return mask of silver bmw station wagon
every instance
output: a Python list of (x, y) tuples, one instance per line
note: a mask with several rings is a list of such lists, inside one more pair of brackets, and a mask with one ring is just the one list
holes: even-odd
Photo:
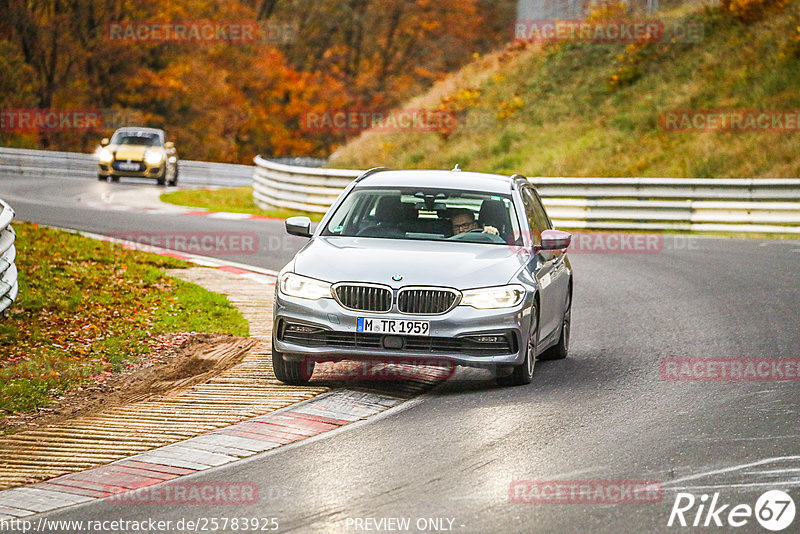
[(308, 382), (315, 362), (380, 358), (384, 361), (434, 358), (458, 365), (495, 369), (498, 382), (504, 385), (530, 384), (536, 359), (559, 359), (568, 356), (573, 272), (566, 252), (572, 234), (554, 229), (535, 188), (522, 175), (506, 176), (470, 172), (372, 169), (363, 173), (342, 192), (313, 233), (308, 217), (292, 217), (286, 220), (287, 233), (311, 239), (280, 272), (275, 292), (272, 361), (276, 378), (291, 385)]

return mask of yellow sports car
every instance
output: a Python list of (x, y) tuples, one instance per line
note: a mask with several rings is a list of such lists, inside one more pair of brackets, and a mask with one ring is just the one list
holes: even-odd
[(104, 138), (101, 142), (101, 147), (98, 157), (99, 161), (98, 180), (105, 181), (110, 177), (112, 181), (118, 181), (120, 177), (131, 177), (154, 178), (159, 185), (176, 185), (178, 177), (178, 158), (173, 142), (165, 140), (165, 132), (161, 129), (137, 127), (118, 128), (110, 139)]

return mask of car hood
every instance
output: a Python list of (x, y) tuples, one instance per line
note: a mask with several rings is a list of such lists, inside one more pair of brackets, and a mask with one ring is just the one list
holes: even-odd
[[(460, 289), (506, 284), (527, 260), (527, 255), (510, 246), (456, 242), (438, 242), (337, 236), (315, 238), (295, 256), (293, 272), (330, 282), (355, 281), (385, 284), (397, 288), (410, 285), (430, 285), (452, 287)], [(404, 277), (399, 281), (391, 280), (396, 274)]]
[(123, 160), (128, 159), (136, 159), (141, 160), (149, 147), (148, 146), (132, 145), (119, 145), (115, 146), (109, 147), (112, 152), (115, 153), (115, 158)]

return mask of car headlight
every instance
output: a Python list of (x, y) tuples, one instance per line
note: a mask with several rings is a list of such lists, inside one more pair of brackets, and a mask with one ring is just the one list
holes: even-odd
[(518, 305), (522, 300), (526, 291), (521, 285), (507, 285), (492, 287), (468, 290), (462, 292), (462, 298), (460, 305), (470, 306), (479, 309), (509, 308)]
[(102, 163), (109, 163), (113, 161), (114, 157), (113, 153), (107, 148), (103, 148), (100, 152), (98, 158), (99, 156), (99, 161)]
[(317, 300), (321, 298), (329, 298), (332, 296), (330, 283), (310, 278), (292, 273), (285, 273), (281, 278), (279, 282), (279, 288), (280, 292), (286, 295), (294, 297), (312, 300)]
[(148, 150), (145, 156), (145, 161), (147, 164), (154, 165), (161, 163), (165, 155), (164, 150), (160, 149), (151, 150)]

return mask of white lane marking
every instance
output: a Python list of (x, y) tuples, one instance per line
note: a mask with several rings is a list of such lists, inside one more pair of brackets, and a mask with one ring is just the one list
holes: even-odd
[(792, 479), (794, 480), (782, 481), (778, 481), (758, 483), (744, 483), (726, 484), (695, 486), (683, 486), (672, 488), (664, 488), (668, 491), (698, 491), (718, 489), (737, 488), (773, 487), (784, 488), (800, 486), (800, 479)]
[(785, 460), (800, 460), (800, 456), (785, 456), (783, 457), (777, 457), (769, 458), (757, 461), (725, 468), (709, 471), (687, 476), (664, 482), (662, 486), (673, 486), (679, 483), (694, 480), (708, 476), (733, 472), (745, 469), (747, 468)]
[(796, 439), (800, 437), (800, 434), (790, 434), (792, 435), (769, 436), (744, 437), (738, 438), (715, 438), (711, 439), (706, 437), (685, 437), (682, 439), (689, 441), (709, 442), (714, 441), (723, 441), (727, 442), (738, 441), (755, 441), (783, 439)]
[(779, 474), (793, 472), (800, 472), (800, 468), (788, 468), (784, 469), (780, 469), (757, 471), (747, 471), (742, 474), (749, 475), (762, 475)]

